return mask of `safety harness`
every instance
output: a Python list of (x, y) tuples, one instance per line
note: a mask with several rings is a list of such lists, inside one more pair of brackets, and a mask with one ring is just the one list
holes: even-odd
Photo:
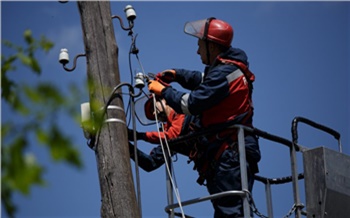
[[(200, 137), (203, 139), (198, 141), (198, 143), (194, 144), (193, 148), (189, 154), (189, 159), (188, 164), (193, 160), (195, 164), (193, 169), (198, 171), (199, 175), (197, 182), (201, 185), (203, 185), (206, 179), (212, 177), (213, 173), (218, 161), (225, 150), (230, 149), (234, 151), (238, 152), (237, 139), (237, 131), (235, 128), (227, 129), (227, 128), (215, 134), (210, 134), (203, 140), (204, 137)], [(231, 121), (226, 124), (227, 126), (231, 126), (235, 124), (240, 124), (249, 126), (251, 125), (247, 122), (251, 117), (253, 112), (252, 109)], [(214, 149), (215, 154), (214, 157), (208, 159), (208, 148), (210, 144), (215, 142), (219, 142), (221, 144), (217, 150)]]
[[(189, 162), (194, 161), (194, 170), (197, 170), (199, 174), (197, 181), (200, 185), (204, 185), (205, 180), (213, 176), (213, 173), (219, 159), (223, 153), (227, 149), (231, 149), (238, 152), (237, 139), (237, 129), (227, 129), (227, 128), (216, 134), (212, 134), (205, 139), (207, 141), (204, 145), (200, 143), (194, 145), (192, 150), (189, 155)], [(240, 115), (233, 120), (228, 122), (230, 124), (240, 124), (244, 125), (251, 126), (251, 118), (253, 114), (253, 106), (251, 100), (253, 88), (253, 84), (252, 84), (255, 79), (254, 75), (244, 63), (235, 60), (225, 59), (218, 57), (217, 59), (220, 63), (228, 65), (234, 65), (238, 67), (243, 73), (245, 77), (248, 82), (249, 91), (249, 95), (251, 106), (249, 110), (243, 114)], [(208, 159), (207, 149), (209, 144), (216, 141), (223, 142), (217, 150), (213, 158)]]
[(237, 60), (227, 59), (222, 58), (219, 56), (218, 55), (217, 60), (221, 63), (227, 65), (234, 65), (238, 67), (243, 73), (248, 82), (248, 85), (250, 93), (250, 100), (252, 96), (253, 87), (253, 83), (255, 80), (255, 76), (249, 69), (247, 65), (242, 62)]

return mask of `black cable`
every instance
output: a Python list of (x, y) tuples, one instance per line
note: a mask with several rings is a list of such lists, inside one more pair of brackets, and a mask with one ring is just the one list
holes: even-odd
[[(120, 94), (115, 95), (115, 92), (124, 86), (128, 86), (132, 91), (133, 93), (133, 88), (130, 84), (126, 83), (121, 83), (114, 87), (114, 88), (110, 95), (110, 96), (104, 107), (96, 114), (97, 120), (95, 117), (93, 121), (94, 121), (93, 126), (97, 126), (96, 130), (92, 133), (90, 134), (92, 135), (90, 141), (89, 143), (88, 141), (88, 145), (92, 150), (96, 151), (97, 147), (96, 149), (95, 145), (98, 145), (99, 138), (101, 130), (103, 123), (103, 118), (107, 113), (107, 109), (110, 104), (115, 98), (116, 96), (120, 96)], [(98, 121), (96, 124), (96, 120)]]

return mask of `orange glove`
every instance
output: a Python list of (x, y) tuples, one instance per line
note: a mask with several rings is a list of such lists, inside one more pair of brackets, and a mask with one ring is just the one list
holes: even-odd
[(159, 96), (161, 96), (161, 94), (162, 90), (166, 87), (158, 81), (154, 80), (150, 80), (148, 83), (148, 87), (149, 91)]
[(161, 72), (156, 75), (156, 78), (161, 80), (162, 81), (166, 83), (170, 83), (174, 81), (175, 80), (176, 72), (176, 71), (172, 69), (167, 69), (169, 70), (165, 70)]

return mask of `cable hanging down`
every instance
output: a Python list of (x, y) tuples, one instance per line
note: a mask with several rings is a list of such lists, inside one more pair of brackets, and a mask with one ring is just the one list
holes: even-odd
[[(179, 191), (177, 186), (174, 181), (173, 176), (175, 177), (175, 176), (170, 170), (168, 159), (165, 152), (167, 152), (167, 154), (170, 158), (171, 157), (170, 148), (167, 142), (166, 134), (164, 134), (165, 147), (164, 147), (163, 141), (161, 138), (159, 127), (158, 117), (157, 113), (155, 113), (156, 125), (157, 125), (159, 140), (160, 138), (160, 143), (162, 150), (163, 155), (166, 167), (167, 172), (169, 177), (176, 196), (177, 201), (179, 202), (182, 218), (184, 218), (186, 217), (181, 204), (181, 200)], [(156, 99), (153, 93), (153, 101), (154, 111), (156, 111)], [(162, 128), (164, 131), (164, 127), (162, 122)]]

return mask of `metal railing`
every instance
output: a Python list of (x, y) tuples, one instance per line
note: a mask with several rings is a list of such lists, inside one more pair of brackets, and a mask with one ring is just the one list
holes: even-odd
[[(239, 151), (245, 151), (243, 152), (239, 152), (240, 167), (241, 173), (241, 180), (242, 190), (237, 190), (227, 191), (211, 195), (204, 197), (197, 198), (182, 202), (181, 203), (182, 206), (185, 206), (201, 202), (218, 198), (223, 197), (235, 195), (241, 196), (243, 200), (243, 211), (245, 215), (250, 214), (250, 205), (248, 199), (248, 197), (250, 194), (248, 190), (247, 171), (246, 163), (245, 144), (244, 135), (244, 131), (247, 127), (240, 125), (235, 125), (231, 128), (238, 128), (238, 139)], [(169, 218), (175, 216), (175, 213), (173, 209), (180, 207), (179, 203), (175, 204), (171, 204), (166, 206), (165, 211), (169, 214)], [(171, 186), (167, 186), (167, 190), (168, 196), (172, 195), (173, 191)], [(167, 173), (167, 181), (169, 176)], [(172, 201), (168, 199), (168, 203)]]
[[(225, 128), (234, 128), (238, 129), (238, 140), (241, 176), (242, 190), (237, 190), (227, 191), (203, 197), (196, 198), (181, 202), (181, 206), (185, 206), (198, 203), (205, 201), (228, 196), (237, 195), (242, 197), (243, 201), (243, 205), (244, 217), (246, 218), (250, 217), (250, 207), (252, 207), (249, 202), (248, 197), (252, 197), (251, 196), (248, 190), (247, 174), (245, 150), (244, 131), (249, 132), (268, 140), (284, 145), (289, 148), (290, 154), (291, 172), (291, 176), (278, 178), (268, 178), (257, 175), (255, 175), (255, 180), (265, 184), (266, 200), (268, 215), (268, 217), (273, 217), (271, 185), (276, 184), (282, 184), (292, 182), (294, 202), (293, 208), (286, 217), (288, 217), (293, 213), (295, 213), (295, 217), (299, 218), (303, 215), (305, 216), (306, 212), (301, 210), (305, 206), (300, 202), (298, 180), (303, 179), (304, 177), (303, 173), (297, 173), (297, 169), (296, 152), (303, 151), (307, 149), (298, 144), (297, 123), (302, 122), (333, 135), (338, 140), (339, 150), (340, 154), (342, 150), (340, 139), (340, 134), (335, 130), (302, 117), (295, 117), (292, 122), (292, 141), (263, 131), (257, 128), (253, 128), (241, 125), (235, 125), (208, 130), (205, 130), (191, 135), (180, 137), (172, 143), (177, 144), (187, 141), (191, 141), (202, 134), (207, 134), (216, 130), (217, 132)], [(169, 218), (180, 215), (175, 212), (174, 209), (180, 207), (179, 203), (174, 204), (172, 199), (169, 196), (172, 196), (172, 187), (168, 186), (167, 194), (168, 193), (168, 205), (165, 207), (165, 211), (169, 214)], [(255, 213), (261, 217), (265, 217), (258, 212), (256, 208), (253, 208)], [(254, 202), (252, 198), (250, 203)], [(185, 217), (191, 217), (186, 215)]]

